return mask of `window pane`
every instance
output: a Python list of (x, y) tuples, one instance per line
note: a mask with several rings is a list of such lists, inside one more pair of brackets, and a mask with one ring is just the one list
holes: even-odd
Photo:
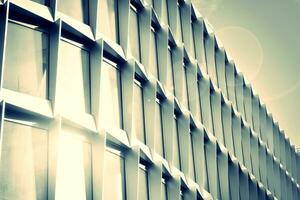
[(138, 190), (139, 194), (139, 199), (142, 200), (148, 200), (148, 182), (147, 171), (146, 171), (143, 169), (139, 168), (139, 186)]
[(154, 31), (151, 31), (150, 40), (150, 50), (149, 67), (150, 71), (154, 77), (156, 77), (158, 80), (158, 75), (157, 62), (156, 45), (156, 36)]
[(104, 184), (104, 199), (111, 200), (120, 200), (125, 199), (125, 195), (124, 188), (125, 190), (124, 173), (124, 162), (123, 158), (118, 155), (115, 154), (108, 151), (106, 151), (105, 155)]
[(177, 120), (174, 118), (173, 128), (174, 132), (174, 137), (173, 135), (174, 141), (174, 163), (173, 163), (176, 168), (180, 170), (180, 160), (179, 153), (180, 155), (179, 148), (178, 133), (178, 129)]
[(168, 91), (174, 93), (173, 78), (172, 58), (172, 54), (170, 49), (168, 50), (167, 61), (167, 90), (170, 90)]
[(134, 131), (137, 138), (139, 140), (142, 142), (145, 142), (144, 129), (144, 123), (143, 104), (143, 92), (141, 87), (135, 83), (134, 86), (134, 97), (133, 102), (134, 120), (133, 119), (134, 127)]
[(119, 70), (104, 60), (102, 63), (101, 70), (101, 76), (100, 91), (101, 95), (100, 102), (101, 118), (99, 118), (103, 121), (102, 123), (107, 129), (112, 128), (121, 128), (121, 104), (120, 100), (121, 96), (120, 75), (120, 74)]
[(24, 200), (39, 199), (47, 199), (47, 150), (48, 146), (47, 135), (47, 131), (41, 129), (28, 126), (7, 121), (4, 121), (1, 162), (0, 173), (0, 199), (20, 199)]
[[(5, 60), (4, 79), (3, 83), (5, 88), (25, 93), (31, 95), (43, 98), (47, 98), (47, 80), (48, 58), (48, 46), (49, 42), (48, 38), (48, 34), (20, 25), (13, 23), (8, 23), (7, 43)], [(24, 47), (30, 47), (25, 49), (24, 51)]]
[(97, 9), (101, 12), (98, 12), (98, 32), (100, 29), (103, 34), (104, 32), (104, 35), (112, 40), (117, 42), (118, 40), (118, 19), (117, 4), (117, 0), (102, 0), (100, 1), (99, 2), (99, 9)]
[(74, 128), (64, 127), (59, 139), (58, 154), (57, 168), (56, 187), (55, 200), (64, 200), (68, 199), (77, 200), (92, 200), (92, 173), (91, 156), (92, 152), (91, 148), (91, 144), (76, 136), (76, 132), (80, 132)]
[(132, 56), (138, 60), (140, 61), (140, 57), (139, 42), (139, 32), (138, 19), (138, 15), (131, 7), (130, 12), (130, 16), (129, 33), (129, 44)]
[(164, 156), (163, 145), (163, 139), (162, 124), (161, 119), (162, 121), (161, 112), (161, 108), (160, 103), (156, 102), (156, 116), (155, 118), (156, 122), (155, 126), (156, 130), (156, 139), (155, 144), (156, 148), (156, 152), (162, 156), (162, 157)]
[(167, 25), (168, 25), (168, 16), (167, 1), (169, 0), (162, 0), (162, 13), (161, 11), (162, 15), (162, 22)]
[(88, 24), (89, 18), (89, 12), (88, 14), (89, 7), (88, 0), (58, 0), (57, 5), (58, 10), (69, 16), (74, 18), (75, 19)]
[(60, 92), (60, 96), (65, 110), (75, 112), (90, 112), (90, 100), (89, 69), (89, 52), (82, 49), (69, 43), (62, 41), (60, 47), (61, 47), (60, 72), (60, 80), (61, 85)]
[(178, 12), (177, 25), (177, 35), (178, 33), (177, 37), (180, 42), (182, 42), (182, 33), (181, 20), (181, 16), (180, 7), (178, 4), (177, 8)]

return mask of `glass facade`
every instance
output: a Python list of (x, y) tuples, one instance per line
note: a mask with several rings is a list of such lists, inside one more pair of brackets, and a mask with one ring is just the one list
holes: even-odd
[[(234, 64), (230, 63), (225, 56), (215, 56), (220, 47), (212, 40), (208, 42), (208, 36), (214, 40), (213, 33), (207, 33), (206, 25), (190, 1), (147, 0), (149, 7), (137, 1), (109, 0), (94, 1), (82, 0), (58, 0), (56, 5), (50, 4), (49, 8), (29, 3), (24, 0), (15, 5), (15, 1), (6, 1), (0, 4), (0, 64), (3, 68), (0, 109), (0, 199), (61, 199), (84, 200), (101, 198), (110, 200), (153, 199), (186, 199), (196, 191), (197, 199), (228, 199), (241, 196), (240, 191), (245, 199), (256, 199), (257, 194), (274, 199), (300, 199), (300, 175), (296, 169), (300, 164), (300, 158), (290, 141), (249, 86), (248, 91), (243, 87), (236, 89), (236, 70)], [(195, 56), (210, 58), (210, 64), (217, 67), (224, 66), (225, 86), (232, 85), (229, 95), (220, 90), (200, 63), (194, 63)], [(190, 36), (196, 53), (190, 53), (187, 44), (182, 43), (183, 24), (186, 28), (183, 36)], [(224, 146), (220, 146), (222, 139), (214, 137), (217, 127), (224, 132)], [(236, 105), (236, 97), (240, 97), (238, 107), (247, 107), (247, 117)], [(63, 23), (52, 16), (56, 21), (47, 20), (54, 13), (62, 17)], [(66, 23), (66, 16), (76, 19), (78, 23)], [(140, 43), (141, 33), (150, 40)], [(142, 62), (141, 52), (149, 57)], [(41, 4), (47, 4), (46, 0), (34, 0)], [(30, 14), (27, 5), (35, 5)], [(216, 94), (220, 95), (219, 101), (213, 101)], [(221, 120), (214, 120), (216, 111)], [(189, 19), (193, 19), (193, 24), (185, 24)], [(238, 82), (245, 83), (242, 75)], [(208, 50), (203, 51), (205, 43)], [(252, 151), (245, 153), (245, 148)], [(155, 81), (151, 75), (157, 76)], [(144, 63), (148, 58), (150, 63)]]
[[(48, 86), (48, 76), (49, 54), (49, 38), (48, 33), (43, 32), (35, 28), (30, 28), (23, 25), (17, 24), (13, 22), (8, 23), (7, 37), (7, 41), (5, 61), (4, 76), (3, 84), (4, 88), (10, 89), (16, 91), (38, 97), (43, 98), (47, 98)], [(27, 48), (24, 52), (24, 47), (29, 46), (31, 47)]]

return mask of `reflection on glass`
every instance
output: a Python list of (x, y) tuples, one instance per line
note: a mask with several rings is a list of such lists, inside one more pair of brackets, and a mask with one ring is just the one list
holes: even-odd
[(156, 113), (155, 120), (156, 120), (155, 127), (156, 128), (155, 142), (156, 152), (163, 157), (164, 156), (163, 147), (163, 138), (162, 125), (161, 108), (160, 103), (158, 102), (156, 102), (156, 110), (155, 115)]
[(139, 40), (139, 31), (138, 18), (138, 14), (134, 11), (132, 7), (131, 8), (129, 14), (130, 21), (129, 28), (130, 33), (129, 36), (129, 44), (132, 56), (138, 60), (140, 61), (140, 57)]
[(60, 94), (59, 95), (63, 104), (63, 109), (70, 112), (90, 112), (90, 99), (89, 66), (89, 52), (71, 44), (61, 40), (60, 51), (62, 55), (60, 61), (60, 71), (59, 73), (61, 86), (59, 90)]
[(139, 195), (138, 199), (143, 200), (148, 200), (148, 182), (147, 171), (145, 169), (139, 168), (139, 187), (138, 189)]
[(188, 109), (189, 108), (188, 105), (189, 107), (188, 102), (188, 95), (187, 80), (187, 73), (185, 65), (183, 68), (184, 73), (183, 80), (184, 78), (183, 83), (182, 91), (183, 97), (183, 102), (182, 102), (185, 107), (186, 108)]
[(41, 129), (28, 126), (7, 121), (4, 121), (1, 162), (0, 173), (0, 199), (20, 199), (24, 200), (39, 199), (47, 199), (47, 142), (47, 131)]
[(155, 32), (153, 31), (151, 31), (150, 38), (150, 50), (149, 67), (150, 71), (152, 74), (153, 75), (158, 79), (158, 75), (157, 62), (157, 54), (156, 41)]
[(121, 200), (125, 199), (125, 195), (124, 188), (125, 190), (124, 169), (124, 162), (123, 158), (118, 155), (115, 154), (108, 151), (105, 152), (105, 156), (104, 183), (104, 199), (111, 200)]
[(15, 24), (10, 22), (8, 25), (7, 41), (5, 61), (4, 78), (3, 84), (5, 88), (17, 91), (31, 95), (43, 98), (47, 98), (47, 82), (48, 58), (48, 44), (49, 46), (48, 34), (20, 25)]
[(101, 114), (100, 112), (101, 117), (99, 118), (102, 120), (102, 124), (108, 129), (118, 127), (116, 128), (121, 128), (121, 99), (120, 101), (121, 96), (120, 75), (120, 74), (119, 70), (104, 60), (102, 63), (101, 70), (101, 76), (100, 91), (101, 95), (100, 100), (100, 106)]
[(117, 42), (118, 40), (118, 19), (117, 4), (117, 0), (103, 0), (99, 1), (99, 6), (98, 6), (100, 11), (98, 14), (98, 29), (100, 28), (101, 31), (104, 35), (112, 40)]
[(134, 127), (134, 131), (136, 136), (139, 141), (144, 142), (145, 142), (144, 129), (144, 123), (143, 104), (143, 94), (142, 87), (137, 84), (139, 83), (135, 83), (134, 86), (134, 97), (133, 102), (134, 120), (133, 119)]
[(91, 155), (92, 153), (91, 144), (87, 142), (80, 138), (75, 137), (75, 133), (79, 131), (73, 128), (63, 127), (63, 132), (60, 136), (59, 140), (58, 153), (57, 170), (56, 185), (55, 200), (64, 200), (68, 199), (77, 200), (92, 200), (92, 170)]
[(71, 17), (84, 23), (88, 24), (89, 18), (89, 1), (87, 0), (58, 0), (57, 5), (58, 10)]

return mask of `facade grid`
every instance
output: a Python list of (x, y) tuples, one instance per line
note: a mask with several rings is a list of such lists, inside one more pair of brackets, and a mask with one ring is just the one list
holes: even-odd
[(55, 199), (154, 200), (243, 199), (290, 199), (297, 200), (300, 196), (300, 155), (251, 86), (229, 58), (211, 29), (190, 0), (0, 0), (0, 95), (1, 99), (0, 160), (0, 199)]

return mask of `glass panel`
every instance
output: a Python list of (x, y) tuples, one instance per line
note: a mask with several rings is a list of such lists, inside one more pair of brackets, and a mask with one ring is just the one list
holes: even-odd
[[(43, 98), (47, 98), (47, 74), (49, 59), (48, 61), (49, 49), (49, 41), (48, 34), (20, 25), (9, 22), (8, 25), (7, 41), (5, 61), (4, 75), (4, 79), (3, 84), (5, 88), (25, 93), (31, 95)], [(27, 48), (24, 52), (24, 47), (31, 47)]]
[(41, 199), (47, 199), (47, 159), (48, 161), (47, 152), (48, 144), (47, 137), (47, 131), (41, 129), (28, 126), (7, 121), (4, 121), (1, 162), (0, 173), (0, 199), (20, 199), (24, 200)]
[(59, 139), (58, 154), (57, 168), (56, 187), (55, 200), (64, 200), (68, 199), (77, 200), (92, 200), (92, 164), (91, 157), (92, 153), (91, 144), (76, 136), (76, 134), (83, 134), (74, 128), (64, 127)]
[(104, 199), (111, 200), (121, 200), (125, 199), (125, 193), (124, 188), (125, 190), (124, 171), (124, 162), (123, 158), (118, 155), (115, 154), (108, 151), (107, 152), (106, 150), (105, 155), (104, 184)]
[(134, 131), (137, 138), (139, 140), (142, 142), (145, 142), (144, 127), (144, 123), (143, 104), (143, 92), (141, 87), (136, 83), (134, 85), (134, 97), (133, 102), (134, 120), (133, 119), (134, 127)]
[(129, 30), (129, 45), (131, 52), (132, 56), (138, 60), (140, 61), (140, 57), (139, 42), (139, 31), (138, 18), (138, 14), (134, 11), (132, 7), (131, 7), (129, 15), (130, 19)]
[(57, 5), (57, 9), (67, 15), (74, 18), (75, 19), (85, 23), (88, 24), (89, 18), (89, 1), (87, 0), (58, 0)]
[(162, 0), (162, 22), (167, 25), (168, 25), (168, 16), (167, 1), (169, 0)]
[(101, 70), (101, 77), (100, 90), (101, 94), (100, 101), (100, 106), (101, 114), (100, 112), (101, 117), (99, 118), (103, 121), (102, 123), (105, 127), (106, 128), (121, 128), (121, 93), (120, 78), (120, 74), (119, 70), (104, 60), (102, 63)]
[(168, 50), (167, 61), (167, 90), (170, 90), (168, 91), (174, 93), (173, 78), (172, 57), (172, 53), (170, 49)]
[(59, 74), (61, 86), (59, 90), (61, 99), (65, 110), (75, 112), (90, 112), (90, 101), (89, 64), (89, 52), (86, 51), (65, 41), (61, 41), (60, 49), (61, 55), (60, 64), (61, 65)]
[(157, 64), (157, 60), (156, 43), (156, 36), (154, 31), (151, 31), (150, 38), (150, 50), (149, 67), (150, 71), (154, 77), (156, 77), (158, 80), (158, 73)]
[(148, 200), (148, 182), (147, 171), (146, 171), (143, 169), (139, 168), (139, 186), (138, 190), (139, 194), (139, 198), (137, 199), (144, 200)]
[(117, 0), (100, 0), (99, 3), (98, 10), (101, 12), (98, 12), (98, 26), (103, 34), (112, 40), (117, 42), (118, 40), (118, 19), (117, 4)]
[(173, 128), (174, 132), (174, 137), (173, 135), (174, 141), (174, 163), (173, 163), (176, 168), (180, 170), (180, 161), (179, 154), (180, 156), (179, 148), (178, 133), (178, 129), (177, 120), (174, 118)]
[(184, 74), (183, 79), (183, 85), (182, 89), (183, 99), (183, 105), (186, 106), (184, 107), (188, 109), (189, 108), (188, 101), (188, 91), (187, 84), (188, 86), (187, 81), (186, 67), (184, 65), (183, 67)]
[(182, 33), (181, 20), (181, 16), (180, 7), (178, 4), (177, 8), (178, 12), (177, 25), (177, 35), (178, 33), (177, 37), (180, 43), (181, 41), (182, 43)]
[(155, 118), (156, 122), (155, 126), (156, 130), (155, 140), (156, 139), (155, 143), (156, 151), (159, 154), (163, 157), (164, 156), (163, 145), (163, 137), (162, 126), (161, 107), (159, 102), (156, 102), (156, 116)]

